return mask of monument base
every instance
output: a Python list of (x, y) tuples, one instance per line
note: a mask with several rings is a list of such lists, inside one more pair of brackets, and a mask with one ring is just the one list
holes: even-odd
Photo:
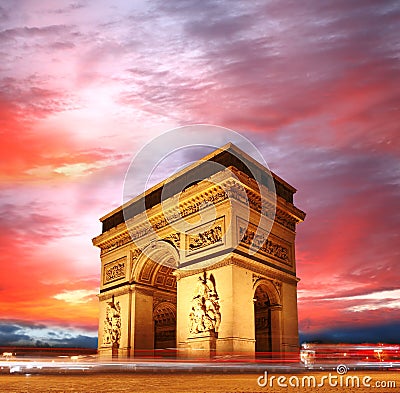
[(187, 344), (187, 356), (190, 358), (205, 358), (207, 359), (215, 357), (216, 353), (216, 349), (217, 333), (213, 331), (203, 332), (194, 334), (188, 337)]

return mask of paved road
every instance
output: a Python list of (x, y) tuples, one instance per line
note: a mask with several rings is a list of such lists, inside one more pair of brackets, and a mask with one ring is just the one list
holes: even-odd
[[(330, 374), (322, 371), (317, 373), (300, 374), (296, 376), (291, 374), (274, 374), (276, 379), (272, 379), (273, 374), (268, 374), (266, 387), (259, 386), (257, 381), (266, 382), (259, 374), (201, 374), (186, 372), (187, 373), (163, 374), (111, 373), (68, 375), (46, 375), (42, 374), (30, 375), (13, 374), (9, 375), (0, 375), (0, 392), (17, 393), (116, 393), (128, 392), (149, 393), (170, 393), (174, 392), (183, 393), (204, 393), (275, 392), (290, 393), (309, 392), (324, 393), (328, 392), (361, 393), (366, 392), (371, 393), (386, 392), (398, 393), (400, 389), (400, 372), (373, 372), (369, 373), (363, 372), (349, 372), (348, 376), (355, 377), (360, 381), (367, 376), (370, 378), (370, 387), (360, 386), (347, 386), (335, 387), (330, 386), (327, 379), (322, 387), (308, 385), (312, 375), (319, 385), (323, 376)], [(296, 380), (300, 382), (300, 387), (282, 387), (277, 384), (277, 377), (284, 377), (286, 382), (280, 382), (287, 385), (290, 377), (292, 385)], [(384, 388), (375, 386), (377, 382), (387, 383), (391, 381), (396, 385)], [(306, 383), (302, 387), (301, 382), (303, 377), (307, 377)]]

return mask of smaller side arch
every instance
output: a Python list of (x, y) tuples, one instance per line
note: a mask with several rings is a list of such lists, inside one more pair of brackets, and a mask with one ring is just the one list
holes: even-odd
[(261, 278), (254, 283), (253, 287), (254, 319), (254, 328), (255, 348), (256, 356), (267, 357), (271, 357), (274, 353), (281, 351), (281, 306), (281, 299), (280, 294), (273, 282), (267, 279)]
[(260, 278), (254, 283), (253, 288), (254, 293), (256, 292), (257, 288), (258, 287), (262, 285), (267, 291), (271, 306), (281, 306), (281, 296), (273, 282), (269, 280), (264, 278)]

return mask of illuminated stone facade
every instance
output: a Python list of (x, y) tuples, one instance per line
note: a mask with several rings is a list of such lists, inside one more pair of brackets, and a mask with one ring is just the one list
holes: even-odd
[[(126, 357), (173, 353), (172, 349), (182, 357), (205, 357), (230, 354), (252, 356), (257, 352), (281, 352), (296, 351), (298, 347), (297, 286), (295, 255), (295, 225), (304, 220), (305, 214), (293, 205), (294, 188), (272, 173), (271, 180), (276, 190), (276, 201), (272, 198), (271, 183), (260, 184), (253, 179), (251, 173), (267, 173), (266, 169), (233, 145), (229, 144), (135, 198), (127, 204), (102, 217), (103, 232), (92, 241), (101, 251), (101, 272), (99, 328), (99, 355)], [(160, 204), (160, 193), (167, 183), (176, 187), (177, 193), (169, 196), (165, 204)], [(204, 165), (216, 161), (221, 169), (212, 171)], [(145, 201), (146, 211), (140, 210), (140, 203)], [(178, 188), (183, 179), (188, 183), (185, 187)], [(263, 228), (273, 227), (270, 232)]]

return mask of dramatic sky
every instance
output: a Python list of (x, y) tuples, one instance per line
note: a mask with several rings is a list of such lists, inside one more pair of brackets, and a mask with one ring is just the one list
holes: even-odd
[(298, 226), (297, 257), (299, 284), (299, 323), (302, 340), (320, 338), (343, 341), (400, 341), (399, 185), (400, 119), (400, 3), (396, 1), (217, 1), (211, 0), (105, 1), (0, 0), (0, 279), (0, 344), (48, 343), (62, 345), (96, 345), (99, 251), (91, 245), (91, 239), (102, 231), (98, 218), (121, 204), (124, 175), (134, 154), (148, 141), (171, 128), (185, 124), (209, 123), (232, 128), (257, 145), (271, 169), (297, 188), (296, 205), (307, 213), (306, 221)]

